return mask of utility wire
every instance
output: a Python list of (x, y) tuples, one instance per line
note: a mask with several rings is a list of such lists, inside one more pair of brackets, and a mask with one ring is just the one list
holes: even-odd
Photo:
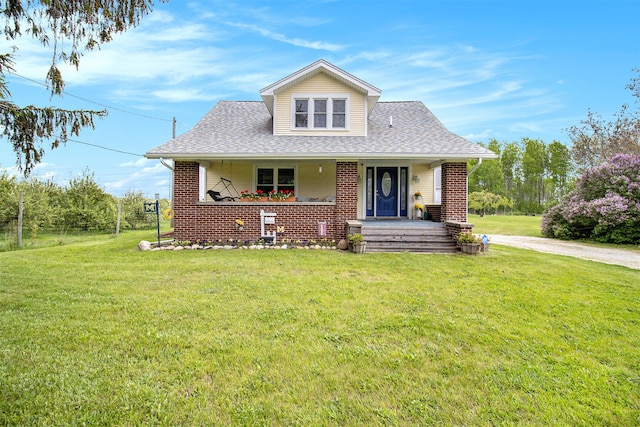
[[(105, 108), (122, 112), (128, 114), (159, 121), (169, 122), (173, 122), (173, 119), (167, 119), (150, 116), (137, 113), (121, 109), (84, 98), (70, 93), (66, 91), (62, 91), (67, 95), (92, 104), (98, 105)], [(67, 138), (65, 142), (72, 142), (98, 148), (105, 150), (138, 157), (144, 157), (144, 155), (111, 148), (100, 145)], [(14, 72), (8, 71), (8, 73), (44, 87), (48, 87), (45, 84)]]
[(140, 157), (145, 157), (141, 154), (140, 154), (124, 151), (111, 148), (95, 144), (85, 142), (72, 139), (67, 139), (66, 141), (72, 142), (85, 145), (103, 149), (106, 150), (119, 153), (124, 154)]
[[(174, 119), (168, 119), (155, 117), (147, 115), (141, 114), (111, 106), (87, 99), (70, 93), (66, 91), (62, 91), (67, 95), (83, 101), (103, 107), (109, 109), (132, 115), (149, 119), (161, 121), (166, 122), (172, 122)], [(48, 86), (43, 83), (11, 71), (6, 72), (31, 82), (37, 84), (46, 88)]]

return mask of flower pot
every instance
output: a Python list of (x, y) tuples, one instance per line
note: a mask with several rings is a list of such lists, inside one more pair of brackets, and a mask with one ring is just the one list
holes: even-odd
[(361, 243), (351, 244), (351, 249), (353, 253), (360, 254), (364, 253), (366, 248), (366, 242), (359, 242)]
[(460, 243), (462, 253), (472, 255), (477, 255), (480, 250), (481, 243)]

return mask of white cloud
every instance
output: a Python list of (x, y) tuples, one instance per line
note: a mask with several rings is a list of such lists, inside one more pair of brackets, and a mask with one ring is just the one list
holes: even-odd
[[(161, 197), (168, 197), (168, 183), (170, 182), (167, 177), (171, 172), (156, 160), (143, 159), (146, 161), (129, 162), (119, 165), (127, 168), (135, 166), (140, 168), (133, 173), (129, 173), (124, 177), (104, 183), (104, 186), (108, 192), (121, 194), (131, 189), (139, 190), (143, 188), (149, 191), (161, 193)], [(157, 182), (163, 182), (162, 186)], [(155, 162), (156, 164), (148, 165)]]
[(140, 158), (138, 159), (139, 160), (122, 163), (117, 166), (122, 167), (144, 167), (150, 164), (158, 162), (155, 160), (144, 158)]
[(245, 29), (258, 33), (263, 36), (271, 39), (296, 46), (319, 50), (324, 50), (332, 52), (338, 51), (344, 49), (344, 45), (319, 41), (311, 41), (299, 38), (289, 38), (286, 36), (254, 25), (241, 23), (227, 22), (227, 25), (238, 28)]
[(492, 138), (495, 134), (495, 132), (491, 129), (485, 129), (485, 130), (477, 134), (473, 133), (465, 135), (463, 137), (468, 140), (473, 141), (483, 141), (487, 139)]

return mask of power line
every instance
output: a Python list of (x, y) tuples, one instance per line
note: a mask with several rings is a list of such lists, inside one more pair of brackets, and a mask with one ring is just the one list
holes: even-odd
[(77, 143), (102, 149), (109, 151), (140, 157), (145, 157), (141, 154), (140, 154), (124, 151), (111, 148), (95, 144), (85, 142), (72, 139), (67, 139), (66, 141)]
[[(67, 95), (83, 101), (116, 111), (149, 119), (166, 122), (173, 122), (173, 119), (168, 119), (155, 117), (134, 112), (126, 110), (111, 106), (84, 98), (70, 93), (66, 91), (62, 91)], [(46, 88), (48, 86), (43, 83), (11, 71), (6, 72), (31, 82), (37, 84)]]

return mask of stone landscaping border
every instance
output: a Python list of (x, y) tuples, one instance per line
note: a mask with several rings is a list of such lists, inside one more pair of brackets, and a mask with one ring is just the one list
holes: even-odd
[(211, 243), (211, 242), (200, 243), (182, 242), (175, 241), (168, 244), (154, 247), (154, 243), (142, 239), (138, 245), (138, 249), (142, 251), (170, 251), (193, 250), (232, 250), (236, 249), (263, 250), (288, 250), (292, 249), (311, 250), (345, 250), (349, 247), (345, 239), (336, 243), (335, 241), (327, 241), (317, 242), (313, 241), (295, 242), (285, 242), (281, 244), (272, 245), (261, 242), (255, 242), (233, 241)]

